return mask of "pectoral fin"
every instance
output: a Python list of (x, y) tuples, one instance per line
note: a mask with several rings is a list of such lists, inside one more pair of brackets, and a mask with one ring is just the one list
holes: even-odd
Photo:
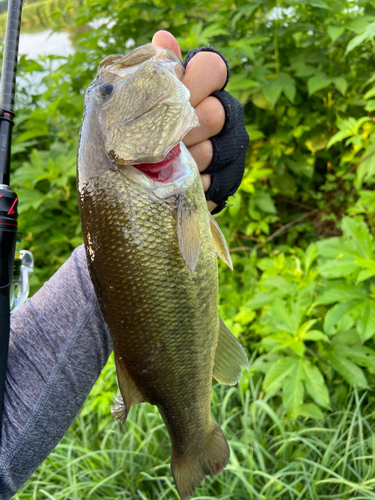
[(117, 356), (115, 354), (115, 361), (118, 381), (122, 397), (115, 397), (113, 400), (115, 404), (113, 407), (111, 404), (111, 412), (115, 419), (120, 422), (125, 423), (128, 414), (131, 406), (135, 404), (147, 401), (138, 388), (126, 369), (125, 364), (118, 360)]
[(228, 247), (224, 236), (217, 222), (211, 214), (209, 214), (210, 224), (211, 230), (216, 250), (217, 253), (222, 260), (228, 265), (231, 270), (233, 270), (233, 266), (230, 255)]
[(234, 385), (241, 379), (242, 375), (241, 365), (242, 366), (248, 369), (249, 366), (247, 356), (245, 351), (239, 342), (225, 325), (219, 317), (219, 336), (216, 351), (213, 372), (213, 377), (219, 382), (228, 385)]
[(178, 201), (177, 216), (177, 234), (179, 247), (182, 257), (186, 264), (191, 274), (193, 274), (198, 261), (201, 241), (198, 220), (198, 216), (195, 205), (191, 204), (181, 196)]

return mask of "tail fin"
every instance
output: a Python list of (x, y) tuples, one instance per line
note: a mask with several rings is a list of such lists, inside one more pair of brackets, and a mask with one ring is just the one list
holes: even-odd
[(176, 453), (172, 453), (172, 461), (171, 465), (173, 477), (181, 500), (185, 500), (194, 495), (195, 489), (195, 485), (200, 485), (204, 479), (206, 475), (215, 475), (221, 472), (226, 466), (229, 460), (230, 452), (228, 444), (220, 427), (214, 422), (214, 428), (197, 455), (186, 457), (176, 457)]

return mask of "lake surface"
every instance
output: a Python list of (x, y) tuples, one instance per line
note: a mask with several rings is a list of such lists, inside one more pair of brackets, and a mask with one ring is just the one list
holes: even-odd
[(74, 52), (69, 36), (68, 32), (52, 32), (52, 30), (47, 30), (42, 32), (30, 34), (26, 33), (20, 36), (19, 54), (24, 54), (33, 59), (37, 59), (38, 56), (43, 55), (52, 55), (68, 56)]

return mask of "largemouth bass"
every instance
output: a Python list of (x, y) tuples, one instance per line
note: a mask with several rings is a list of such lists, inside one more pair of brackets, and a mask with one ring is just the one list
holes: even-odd
[(198, 168), (182, 141), (185, 134), (199, 123), (189, 101), (189, 90), (180, 82), (184, 69), (178, 57), (170, 51), (149, 44), (134, 50), (126, 56), (109, 56), (100, 64), (96, 78), (87, 90), (78, 155), (78, 182), (80, 213), (89, 269), (102, 312), (113, 341), (118, 380), (122, 398), (116, 398), (112, 411), (117, 419), (124, 422), (132, 405), (146, 401), (158, 407), (170, 435), (172, 446), (172, 473), (180, 498), (185, 499), (193, 495), (195, 484), (200, 484), (206, 475), (218, 474), (228, 463), (229, 447), (220, 427), (212, 420), (210, 413), (212, 376), (222, 383), (233, 385), (242, 377), (241, 366), (247, 366), (246, 352), (218, 317), (218, 283), (217, 254), (231, 266), (230, 256), (223, 236), (215, 220), (208, 211)]

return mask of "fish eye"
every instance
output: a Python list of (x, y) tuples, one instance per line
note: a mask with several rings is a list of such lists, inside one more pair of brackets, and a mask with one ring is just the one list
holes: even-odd
[(114, 88), (115, 87), (111, 84), (105, 83), (107, 84), (104, 84), (100, 85), (98, 90), (101, 95), (110, 95), (112, 92)]

